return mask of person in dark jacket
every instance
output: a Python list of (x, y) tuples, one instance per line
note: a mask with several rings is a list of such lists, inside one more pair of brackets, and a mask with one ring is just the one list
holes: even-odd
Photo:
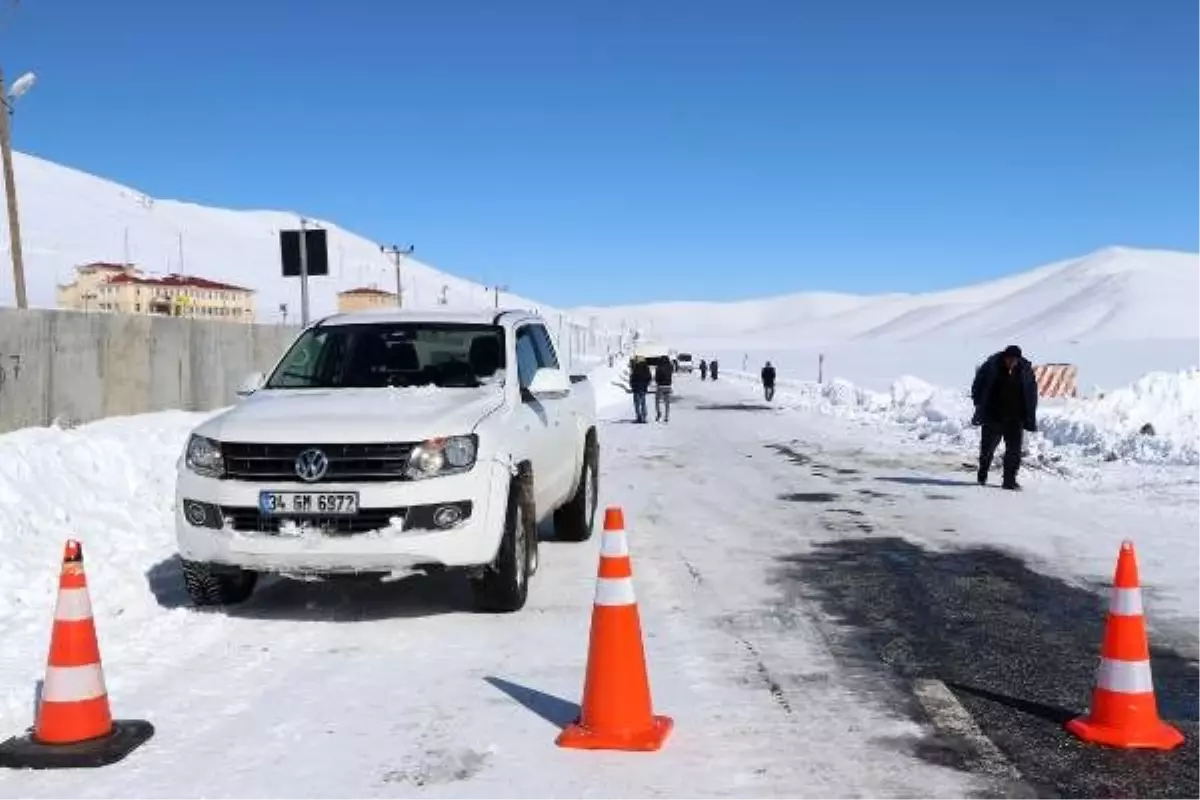
[(761, 378), (766, 401), (770, 402), (773, 398), (775, 393), (776, 371), (770, 361), (767, 361), (761, 372)]
[(1020, 467), (1024, 432), (1035, 432), (1037, 428), (1036, 416), (1038, 397), (1038, 390), (1031, 363), (1023, 357), (1021, 349), (1015, 345), (1009, 345), (1005, 350), (990, 357), (978, 368), (972, 386), (971, 394), (975, 409), (972, 425), (982, 425), (977, 480), (980, 485), (986, 485), (990, 467), (1000, 441), (1004, 441), (1003, 476), (1002, 489), (1020, 490), (1016, 478)]
[(639, 356), (634, 358), (630, 374), (630, 387), (633, 394), (636, 422), (642, 424), (647, 423), (647, 394), (652, 378), (652, 373), (649, 365), (645, 359)]
[(664, 357), (657, 362), (654, 377), (656, 388), (655, 398), (656, 402), (656, 421), (669, 422), (672, 385), (674, 371), (670, 361)]
[(714, 359), (710, 364), (711, 377), (714, 382), (718, 379), (718, 361)]
[(707, 379), (708, 367), (707, 361), (702, 359), (699, 364), (699, 368), (702, 382)]

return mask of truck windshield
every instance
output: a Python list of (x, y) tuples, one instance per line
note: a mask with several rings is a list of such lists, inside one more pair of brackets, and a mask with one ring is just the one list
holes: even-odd
[(370, 323), (321, 326), (307, 330), (294, 343), (266, 383), (266, 389), (364, 388), (434, 386), (450, 388), (472, 388), (501, 380), (505, 362), (504, 333), (500, 326), (430, 323)]

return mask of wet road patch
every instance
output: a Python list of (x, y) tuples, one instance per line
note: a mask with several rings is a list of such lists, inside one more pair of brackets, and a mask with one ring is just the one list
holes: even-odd
[(1103, 596), (1029, 569), (1019, 558), (989, 547), (935, 553), (898, 537), (840, 539), (819, 544), (810, 552), (782, 558), (774, 577), (786, 601), (794, 605), (816, 602), (828, 618), (825, 624), (835, 653), (860, 672), (864, 661), (875, 664), (901, 687), (926, 678), (944, 681), (986, 735), (1041, 794), (1095, 797), (1196, 797), (1200, 776), (1197, 747), (1198, 666), (1151, 633), (1151, 662), (1160, 715), (1183, 730), (1188, 742), (1168, 753), (1103, 749), (1080, 741), (1063, 730), (1063, 721), (1087, 711), (1104, 629), (1106, 600)]
[(749, 403), (728, 403), (726, 404), (703, 404), (695, 406), (695, 410), (706, 411), (737, 411), (760, 412), (773, 410), (773, 407), (761, 404)]
[(790, 502), (801, 502), (812, 503), (831, 502), (838, 499), (839, 495), (827, 492), (810, 492), (808, 493), (788, 493), (779, 495), (779, 499)]
[(804, 466), (812, 463), (812, 458), (801, 453), (789, 445), (781, 444), (771, 444), (766, 447), (786, 458), (792, 463), (798, 466)]

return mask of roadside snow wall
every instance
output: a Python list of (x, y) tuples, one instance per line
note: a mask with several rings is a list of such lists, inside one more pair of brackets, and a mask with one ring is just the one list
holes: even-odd
[(162, 317), (57, 311), (0, 309), (0, 432), (61, 421), (68, 423), (86, 422), (105, 417), (178, 409), (202, 412), (230, 404), (236, 398), (236, 390), (248, 373), (268, 368), (298, 333), (295, 327), (190, 320)]

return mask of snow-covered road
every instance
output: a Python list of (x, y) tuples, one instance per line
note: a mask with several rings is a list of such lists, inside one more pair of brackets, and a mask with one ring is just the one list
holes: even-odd
[[(1103, 485), (1076, 486), (1030, 473), (1023, 495), (978, 489), (954, 459), (834, 418), (759, 409), (744, 386), (683, 380), (670, 426), (609, 423), (602, 432), (602, 503), (625, 508), (656, 711), (675, 717), (676, 731), (660, 753), (571, 752), (553, 746), (558, 727), (573, 718), (581, 691), (598, 544), (546, 543), (527, 609), (513, 616), (473, 614), (461, 582), (447, 575), (386, 584), (364, 579), (316, 583), (266, 582), (248, 605), (225, 612), (199, 613), (187, 608), (172, 555), (170, 471), (188, 423), (187, 415), (159, 415), (134, 424), (159, 426), (151, 436), (104, 422), (111, 439), (98, 446), (81, 431), (38, 435), (56, 455), (45, 467), (80, 471), (79, 489), (13, 517), (0, 540), (7, 548), (20, 536), (37, 537), (37, 546), (18, 549), (0, 599), (0, 737), (30, 723), (30, 699), (42, 669), (61, 537), (71, 533), (83, 538), (114, 714), (152, 720), (157, 736), (126, 761), (99, 771), (0, 774), (0, 796), (34, 796), (956, 796), (1012, 790), (968, 770), (912, 698), (907, 673), (886, 669), (926, 655), (899, 622), (881, 657), (850, 645), (841, 619), (812, 564), (832, 543), (907, 541), (924, 555), (982, 544), (1005, 547), (1056, 582), (1083, 587), (1107, 582), (1120, 538), (1132, 535), (1138, 545), (1151, 621), (1170, 647), (1194, 655), (1197, 557), (1195, 487), (1138, 490), (1139, 504)], [(0, 491), (21, 493), (21, 481), (45, 482), (36, 465), (0, 475)], [(112, 460), (110, 488), (102, 491), (91, 456)], [(900, 594), (906, 606), (927, 607), (942, 598)], [(898, 595), (881, 581), (869, 589), (888, 603)], [(1194, 685), (1177, 705), (1193, 721)], [(1023, 770), (1021, 739), (1004, 745)], [(1095, 650), (1078, 654), (1081, 670), (1090, 670)], [(1186, 677), (1157, 669), (1159, 685)], [(880, 553), (864, 550), (863, 565)]]

